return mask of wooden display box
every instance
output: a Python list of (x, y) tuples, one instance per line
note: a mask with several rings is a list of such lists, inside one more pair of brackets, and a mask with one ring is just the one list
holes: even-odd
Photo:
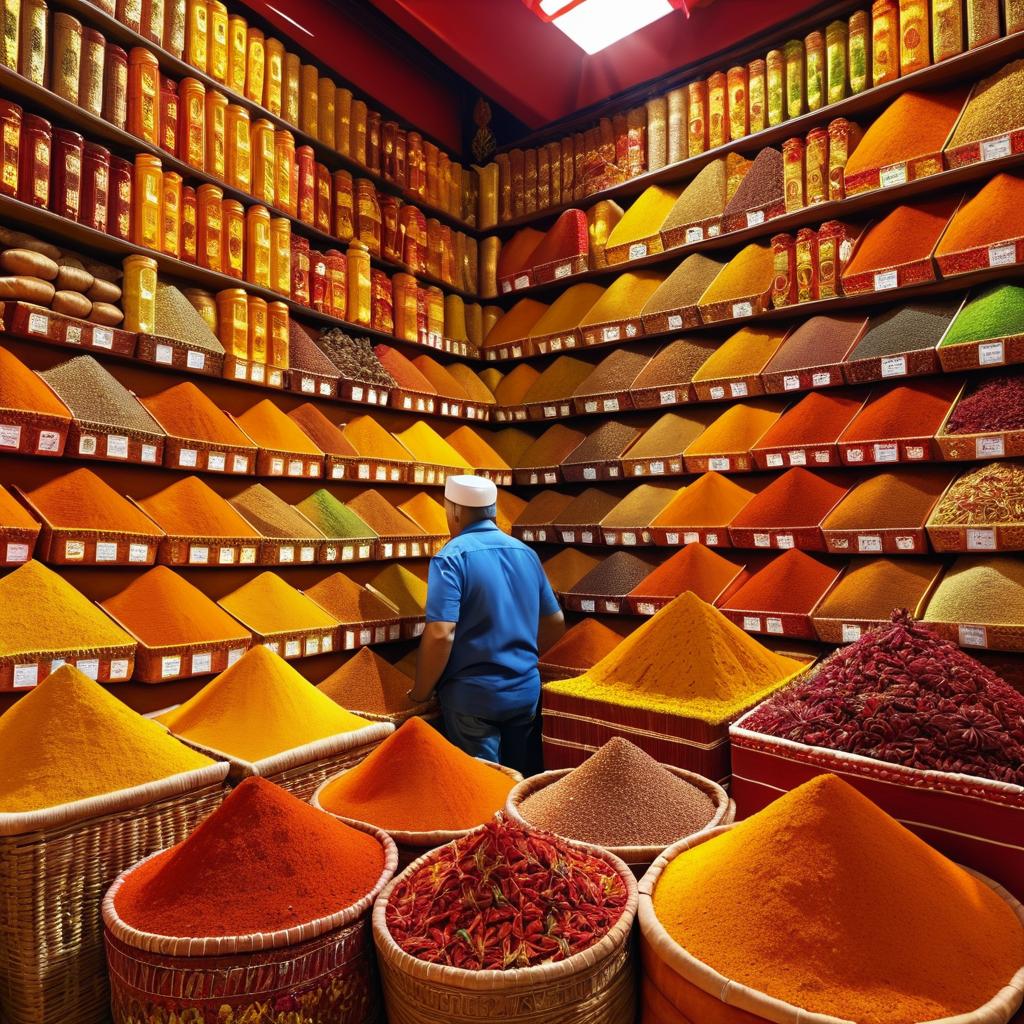
[(748, 374), (744, 376), (693, 381), (692, 386), (697, 401), (706, 402), (732, 401), (743, 398), (765, 395), (765, 387), (760, 375)]
[(940, 458), (945, 461), (980, 460), (1002, 458), (1016, 458), (1024, 456), (1024, 429), (961, 434), (946, 433), (949, 422), (957, 407), (971, 388), (971, 383), (966, 383), (960, 391), (938, 430), (934, 440)]
[(51, 565), (149, 566), (155, 563), (163, 533), (156, 525), (152, 534), (130, 532), (54, 527), (22, 491), (22, 499), (29, 507), (32, 514), (40, 519), (42, 527), (37, 548), (37, 558)]
[(138, 360), (160, 366), (167, 366), (179, 371), (223, 378), (224, 354), (175, 339), (139, 333), (136, 347), (135, 356)]
[(458, 467), (418, 462), (411, 462), (408, 468), (407, 475), (409, 482), (417, 484), (435, 486), (444, 484), (449, 476), (458, 475), (467, 471)]
[(639, 314), (635, 317), (604, 322), (599, 324), (581, 326), (579, 329), (584, 346), (598, 346), (617, 343), (621, 341), (638, 339), (645, 334), (642, 320)]
[(431, 541), (429, 536), (421, 534), (420, 535), (392, 536), (383, 536), (379, 538), (377, 549), (377, 558), (383, 560), (430, 557), (431, 552)]
[[(601, 544), (603, 540), (600, 523), (586, 524), (554, 525), (553, 529), (558, 539), (562, 544), (571, 546), (580, 545), (588, 546)], [(549, 527), (549, 532), (553, 528)]]
[[(631, 613), (636, 615), (649, 617), (674, 600), (678, 595), (650, 596), (635, 596), (627, 595), (626, 602)], [(711, 601), (712, 605), (717, 606), (731, 596), (745, 581), (750, 575), (744, 566), (739, 566), (732, 578)]]
[(684, 466), (688, 474), (702, 474), (709, 471), (724, 473), (747, 472), (754, 469), (754, 462), (749, 451), (739, 451), (735, 452), (724, 452), (711, 455), (689, 455), (684, 452)]
[(357, 479), (358, 469), (361, 461), (358, 457), (342, 456), (326, 453), (324, 478), (331, 481), (352, 480)]
[(818, 443), (810, 445), (778, 446), (752, 449), (751, 454), (757, 469), (776, 469), (804, 466), (815, 468), (837, 467), (842, 464), (836, 442), (831, 443)]
[[(530, 269), (534, 285), (538, 285), (561, 281), (586, 273), (590, 269), (589, 260), (589, 253), (584, 252), (568, 258), (544, 264), (537, 265)], [(568, 280), (566, 284), (572, 284)]]
[(647, 546), (653, 544), (653, 534), (650, 526), (612, 527), (605, 527), (601, 526), (601, 542), (606, 546), (615, 547), (619, 546), (626, 547)]
[(819, 524), (795, 527), (778, 527), (738, 528), (730, 526), (728, 531), (732, 547), (737, 548), (766, 550), (770, 549), (787, 550), (794, 548), (806, 551), (826, 551), (826, 544)]
[(652, 387), (629, 391), (629, 395), (634, 407), (638, 409), (646, 409), (659, 408), (684, 404), (697, 400), (693, 383), (685, 382), (665, 387)]
[(578, 463), (562, 462), (561, 467), (561, 472), (564, 479), (568, 482), (586, 482), (620, 480), (624, 477), (620, 459), (586, 463)]
[(324, 477), (324, 456), (260, 448), (256, 460), (256, 473), (261, 476), (278, 477), (320, 479)]
[(123, 428), (86, 421), (76, 420), (70, 424), (65, 454), (85, 459), (135, 464), (160, 465), (163, 461), (166, 435), (133, 430), (127, 433), (122, 432)]
[(197, 439), (189, 439), (167, 435), (164, 448), (163, 463), (166, 467), (236, 475), (251, 475), (256, 473), (258, 448), (254, 446), (228, 445), (217, 444)]
[(770, 286), (765, 291), (745, 296), (740, 296), (731, 300), (702, 305), (698, 306), (702, 324), (708, 324), (732, 320), (741, 320), (765, 313), (772, 308), (771, 296), (772, 290)]
[(695, 302), (688, 305), (644, 315), (642, 319), (646, 334), (653, 335), (697, 328), (701, 325), (702, 321), (698, 306)]
[[(316, 538), (275, 538), (264, 538), (260, 543), (259, 564), (275, 566), (284, 565), (311, 565), (321, 563), (333, 563), (338, 560), (336, 547)], [(331, 547), (332, 558), (327, 557), (326, 547)]]
[(842, 372), (847, 383), (854, 385), (863, 383), (934, 374), (940, 372), (940, 359), (935, 347), (884, 356), (879, 356), (845, 362), (842, 367)]
[(391, 405), (398, 410), (426, 414), (435, 414), (438, 410), (439, 395), (403, 389), (392, 389), (390, 396)]
[(533, 279), (532, 268), (526, 268), (514, 275), (499, 277), (497, 280), (498, 290), (501, 295), (507, 295), (519, 291), (530, 288), (534, 283)]
[(247, 565), (260, 565), (259, 554), (260, 539), (247, 537), (223, 537), (209, 538), (184, 535), (166, 535), (160, 543), (158, 561), (162, 564), (177, 567), (203, 567)]
[[(346, 402), (359, 403), (371, 406), (386, 407), (390, 404), (400, 407), (396, 396), (400, 393), (397, 389), (391, 389), (378, 385), (372, 385), (356, 381), (350, 381), (342, 378), (337, 381), (337, 397)], [(412, 395), (413, 405), (407, 408), (416, 408), (416, 403), (419, 393), (401, 393)]]
[(1012, 364), (1024, 363), (1024, 333), (942, 347), (937, 348), (937, 355), (943, 372), (953, 373), (974, 369), (996, 367)]
[(23, 564), (33, 558), (41, 527), (38, 523), (34, 528), (11, 527), (0, 524), (0, 569), (14, 567)]
[[(353, 464), (352, 471), (347, 474), (347, 478), (351, 480), (396, 483), (403, 483), (408, 482), (412, 463), (385, 459), (360, 457), (356, 460), (351, 460)], [(330, 479), (336, 479), (329, 474)]]
[(727, 525), (713, 527), (675, 526), (652, 526), (652, 537), (655, 545), (665, 547), (679, 547), (694, 543), (700, 543), (707, 547), (718, 547), (727, 548), (732, 546)]
[(975, 272), (991, 268), (1012, 267), (1019, 266), (1024, 260), (1024, 238), (1019, 237), (1007, 239), (988, 245), (935, 257), (942, 278), (951, 278), (962, 274)]
[(334, 627), (327, 629), (319, 628), (290, 631), (277, 631), (261, 634), (243, 622), (243, 626), (252, 631), (254, 643), (261, 643), (273, 652), (288, 660), (330, 653), (338, 648), (338, 628)]
[(64, 453), (70, 431), (74, 421), (70, 418), (44, 413), (16, 409), (0, 408), (0, 454), (35, 455), (49, 457), (61, 457)]
[(845, 441), (840, 437), (838, 447), (841, 460), (844, 466), (885, 465), (931, 461), (936, 458), (937, 448), (934, 436), (930, 434), (925, 436), (904, 437), (892, 439), (879, 439), (859, 441)]
[(632, 396), (630, 392), (617, 391), (573, 397), (572, 404), (577, 414), (610, 414), (634, 408)]
[(342, 623), (339, 632), (339, 647), (343, 650), (351, 650), (375, 644), (398, 641), (401, 637), (401, 623), (397, 618), (387, 620), (372, 620), (356, 623)]
[(623, 476), (628, 479), (646, 477), (675, 476), (682, 475), (684, 471), (684, 460), (681, 453), (676, 455), (637, 459), (622, 458)]
[(853, 175), (844, 175), (844, 185), (846, 197), (880, 189), (902, 186), (909, 182), (940, 173), (944, 170), (943, 154), (941, 150), (936, 152), (921, 155), (910, 160), (868, 169)]
[(493, 415), (496, 422), (524, 422), (530, 417), (529, 412), (529, 407), (521, 405), (517, 406), (509, 406), (501, 408), (496, 408)]
[(557, 484), (560, 479), (560, 467), (554, 464), (553, 466), (535, 467), (521, 469), (517, 467), (513, 469), (513, 477), (515, 485), (536, 485), (540, 484), (549, 485)]
[(302, 394), (329, 399), (336, 399), (339, 395), (340, 376), (332, 376), (291, 368), (288, 372), (287, 386), (288, 390)]
[(328, 538), (323, 547), (323, 562), (328, 563), (342, 562), (340, 563), (361, 562), (375, 560), (377, 556), (378, 538)]
[(84, 350), (105, 352), (129, 358), (135, 356), (137, 335), (121, 329), (97, 325), (84, 320), (56, 313), (46, 308), (19, 301), (4, 303), (3, 323), (5, 332), (16, 337), (62, 345)]
[(70, 663), (85, 675), (101, 683), (126, 682), (132, 675), (137, 644), (133, 642), (129, 644), (85, 650), (66, 649), (42, 652), (38, 651), (20, 652), (12, 655), (0, 656), (0, 692), (23, 692), (36, 686), (64, 663)]
[(532, 338), (514, 340), (504, 345), (492, 347), (482, 347), (478, 353), (485, 361), (500, 361), (523, 358), (524, 356), (533, 354)]
[(661, 233), (664, 251), (679, 249), (720, 235), (723, 229), (722, 217), (719, 215), (686, 225), (677, 227)]
[(783, 394), (791, 392), (805, 391), (842, 386), (845, 382), (843, 368), (845, 360), (864, 334), (863, 328), (843, 355), (843, 359), (834, 363), (802, 368), (761, 373), (761, 381), (766, 394)]
[(1024, 624), (992, 624), (961, 622), (944, 622), (928, 620), (925, 624), (928, 628), (963, 648), (984, 649), (1006, 651), (1024, 651)]
[(760, 226), (785, 215), (787, 211), (784, 199), (777, 201), (722, 218), (723, 233), (730, 233)]
[(136, 653), (133, 681), (151, 684), (158, 684), (175, 680), (218, 674), (236, 662), (250, 647), (251, 639), (237, 639), (212, 642), (149, 647), (139, 641)]
[(604, 253), (607, 267), (621, 266), (662, 252), (664, 248), (660, 230), (633, 242), (623, 243), (605, 248)]
[(535, 525), (525, 525), (511, 524), (511, 535), (516, 538), (528, 543), (555, 543), (558, 539), (558, 533), (554, 526), (549, 524)]
[(576, 349), (583, 344), (582, 337), (576, 329), (571, 331), (537, 336), (529, 338), (532, 349), (539, 354), (557, 353), (562, 351)]
[(844, 555), (856, 554), (863, 555), (886, 554), (890, 555), (917, 554), (927, 553), (929, 549), (925, 526), (916, 527), (847, 529), (821, 529), (826, 550), (831, 554)]
[(801, 614), (782, 612), (768, 612), (761, 610), (739, 610), (723, 608), (719, 610), (733, 623), (749, 633), (770, 635), (812, 640), (817, 639), (812, 623), (812, 612)]
[[(942, 497), (933, 508), (926, 525), (927, 536), (932, 548), (939, 553), (1016, 551), (1024, 550), (1024, 521), (974, 524), (968, 526), (936, 524), (932, 521)], [(947, 487), (943, 497), (958, 481), (954, 478)]]
[(561, 594), (562, 602), (567, 610), (589, 614), (616, 615), (630, 612), (625, 595), (601, 595), (570, 593)]
[(222, 377), (229, 379), (275, 389), (283, 389), (287, 385), (288, 371), (261, 363), (253, 362), (228, 354), (224, 358)]
[(1003, 159), (1024, 154), (1024, 126), (1006, 133), (945, 150), (943, 156), (947, 167), (953, 169), (977, 163)]

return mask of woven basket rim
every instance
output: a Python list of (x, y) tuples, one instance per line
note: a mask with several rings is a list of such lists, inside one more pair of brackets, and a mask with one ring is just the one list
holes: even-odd
[(90, 819), (137, 808), (167, 797), (178, 796), (225, 780), (230, 766), (221, 760), (214, 763), (170, 776), (164, 779), (34, 811), (0, 813), (0, 837), (14, 836), (32, 832), (64, 827)]
[[(172, 731), (171, 735), (192, 748), (211, 757), (228, 763), (231, 768), (240, 770), (247, 775), (268, 776), (299, 767), (314, 761), (333, 756), (370, 744), (380, 742), (394, 731), (394, 726), (384, 722), (369, 722), (366, 726), (344, 733), (339, 733), (253, 761), (249, 761), (223, 751), (197, 743)], [(175, 705), (163, 710), (170, 711), (181, 705)]]
[[(435, 859), (443, 847), (429, 850), (410, 864), (390, 881), (378, 897), (373, 909), (372, 926), (378, 956), (402, 973), (425, 983), (457, 988), (463, 991), (499, 993), (549, 984), (572, 977), (612, 955), (625, 943), (629, 942), (638, 907), (638, 883), (630, 868), (619, 858), (606, 850), (559, 838), (560, 841), (606, 861), (617, 871), (626, 888), (627, 900), (619, 919), (597, 943), (561, 961), (505, 971), (489, 970), (476, 971), (423, 962), (401, 949), (391, 935), (386, 923), (386, 910), (391, 893), (399, 881)], [(468, 835), (487, 826), (483, 825), (471, 830)]]
[[(727, 978), (691, 954), (671, 937), (658, 918), (653, 906), (653, 894), (658, 880), (668, 864), (680, 854), (735, 828), (736, 822), (685, 839), (667, 848), (650, 867), (639, 883), (638, 921), (643, 939), (650, 944), (665, 964), (687, 981), (716, 1000), (776, 1024), (855, 1024), (844, 1019), (808, 1011)], [(1024, 994), (1024, 963), (1004, 986), (985, 1003), (974, 1011), (920, 1024), (1007, 1024), (1014, 1016)], [(987, 886), (1006, 903), (1024, 928), (1024, 906), (997, 882), (966, 866), (959, 867)]]
[[(724, 788), (717, 783), (697, 773), (671, 765), (660, 765), (672, 774), (706, 793), (715, 802), (715, 813), (704, 827), (688, 835), (697, 835), (723, 824), (730, 811), (730, 799)], [(506, 815), (518, 823), (530, 828), (540, 828), (524, 817), (520, 810), (521, 805), (529, 796), (559, 780), (575, 769), (568, 768), (548, 771), (529, 778), (516, 785), (510, 793), (505, 808)], [(666, 845), (657, 844), (645, 845), (602, 846), (555, 833), (560, 838), (567, 839), (610, 852), (628, 864), (651, 863), (666, 849)]]
[[(405, 846), (421, 847), (430, 850), (462, 837), (479, 828), (486, 823), (481, 823), (470, 828), (455, 830), (442, 830), (420, 831), (387, 829), (388, 834), (397, 842)], [(313, 806), (347, 823), (356, 822), (374, 827), (380, 827), (367, 822), (337, 814), (321, 805), (319, 797), (325, 788), (357, 766), (353, 765), (331, 776), (319, 785), (309, 800)], [(477, 758), (482, 763), (510, 777), (517, 783), (522, 782), (522, 776), (512, 768)], [(502, 809), (496, 808), (495, 813)]]
[(157, 851), (123, 871), (108, 889), (102, 901), (102, 917), (106, 927), (114, 937), (132, 947), (166, 955), (196, 957), (258, 952), (297, 944), (350, 925), (371, 908), (377, 896), (394, 874), (398, 864), (398, 850), (393, 840), (383, 830), (353, 822), (352, 826), (374, 837), (384, 849), (384, 865), (380, 875), (369, 892), (348, 907), (312, 921), (272, 932), (232, 936), (176, 937), (146, 932), (129, 925), (120, 918), (115, 906), (116, 896), (125, 881), (138, 868), (167, 850)]

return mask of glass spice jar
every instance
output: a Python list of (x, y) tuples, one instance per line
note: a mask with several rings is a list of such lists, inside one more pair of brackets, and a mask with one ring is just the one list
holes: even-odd
[(829, 24), (826, 29), (826, 85), (827, 103), (832, 104), (840, 101), (848, 94), (848, 71), (847, 67), (848, 45), (848, 26), (845, 21), (839, 20)]
[(406, 341), (415, 342), (419, 340), (417, 321), (417, 281), (411, 274), (397, 273), (392, 276), (392, 292), (393, 326), (395, 337)]
[(766, 56), (766, 89), (767, 121), (769, 126), (775, 126), (782, 123), (786, 118), (787, 106), (785, 56), (782, 50), (775, 49), (768, 52)]
[(436, 218), (428, 218), (426, 222), (427, 233), (426, 238), (426, 272), (435, 278), (442, 278), (442, 253), (441, 224)]
[(110, 154), (108, 150), (94, 143), (86, 142), (83, 148), (82, 173), (82, 196), (80, 222), (102, 233), (108, 231), (110, 175)]
[(56, 11), (52, 18), (53, 54), (50, 63), (50, 91), (72, 104), (78, 105), (83, 35), (83, 27), (80, 21), (63, 11)]
[(417, 287), (417, 334), (419, 343), (423, 345), (429, 345), (429, 338), (427, 304), (427, 298), (426, 289), (422, 287)]
[(357, 238), (349, 244), (346, 255), (347, 262), (348, 310), (348, 320), (352, 323), (370, 327), (372, 317), (371, 300), (371, 262), (369, 248)]
[(350, 118), (350, 158), (361, 166), (366, 166), (367, 148), (367, 107), (365, 102), (353, 97)]
[(215, 299), (218, 316), (218, 325), (217, 336), (228, 355), (240, 360), (247, 360), (249, 352), (248, 308), (246, 291), (241, 288), (228, 288), (217, 293)]
[(127, 130), (128, 107), (127, 102), (128, 80), (128, 55), (123, 49), (112, 44), (107, 44), (104, 71), (103, 98), (102, 115), (104, 120), (121, 130)]
[(246, 76), (248, 27), (244, 18), (235, 14), (230, 14), (228, 21), (228, 79), (226, 84), (236, 95), (244, 96)]
[(196, 288), (181, 289), (183, 295), (201, 317), (213, 333), (217, 335), (219, 329), (217, 304), (213, 294), (202, 289)]
[(0, 99), (0, 193), (14, 198), (18, 196), (20, 149), (21, 145), (23, 111), (21, 107), (9, 101)]
[(281, 369), (286, 369), (290, 366), (289, 355), (289, 310), (286, 303), (277, 301), (268, 302), (268, 362), (271, 366)]
[(388, 334), (394, 334), (393, 299), (391, 281), (387, 274), (380, 270), (373, 270), (371, 274), (371, 325), (373, 329)]
[(750, 130), (750, 117), (748, 97), (748, 70), (746, 66), (736, 66), (729, 69), (726, 76), (727, 92), (728, 132), (730, 139), (735, 140), (746, 136)]
[(444, 294), (438, 287), (431, 286), (424, 289), (427, 323), (428, 342), (434, 347), (439, 346), (443, 338), (444, 330)]
[(219, 84), (226, 84), (228, 79), (229, 42), (228, 35), (228, 10), (222, 0), (209, 0), (208, 20), (209, 34), (208, 73)]
[(293, 127), (298, 128), (300, 123), (301, 62), (299, 56), (286, 50), (284, 66), (284, 77), (282, 89), (282, 118)]
[(402, 259), (402, 252), (399, 221), (400, 200), (396, 196), (380, 194), (378, 198), (381, 217), (381, 252), (384, 259), (393, 263), (400, 263)]
[(86, 28), (83, 34), (79, 87), (79, 104), (87, 111), (97, 117), (102, 116), (103, 109), (104, 68), (106, 52), (106, 44), (103, 36), (97, 30)]
[(223, 272), (232, 277), (242, 279), (244, 275), (245, 237), (245, 210), (241, 203), (232, 199), (226, 199), (221, 203)]
[(0, 65), (15, 71), (18, 69), (19, 49), (19, 30), (21, 18), (21, 0), (1, 0), (0, 5)]
[(793, 237), (787, 233), (775, 235), (771, 240), (773, 259), (772, 303), (775, 308), (782, 308), (792, 304), (795, 300), (796, 291), (795, 242)]
[(224, 261), (222, 244), (223, 232), (223, 189), (211, 184), (204, 184), (197, 188), (197, 260), (212, 271), (224, 272)]
[[(850, 90), (851, 94), (858, 94), (868, 87), (870, 76), (870, 46), (868, 40), (869, 27), (868, 22), (868, 12), (861, 10), (853, 13), (849, 18), (847, 38), (848, 68)], [(958, 5), (961, 0), (954, 0)]]
[(115, 0), (115, 19), (136, 34), (141, 33), (142, 21), (142, 7), (141, 0)]
[(207, 173), (223, 181), (227, 181), (227, 112), (229, 104), (225, 95), (216, 89), (210, 89), (205, 94), (205, 169)]
[(748, 65), (749, 129), (752, 134), (761, 131), (767, 126), (766, 60), (757, 58)]
[(356, 238), (365, 245), (372, 256), (379, 257), (381, 253), (381, 212), (373, 182), (367, 179), (356, 180), (355, 233)]
[(52, 135), (52, 129), (49, 122), (33, 114), (23, 114), (20, 150), (18, 197), (22, 202), (39, 207), (48, 208), (50, 200), (50, 174)]
[(803, 227), (797, 233), (795, 243), (796, 285), (796, 302), (801, 303), (815, 301), (818, 297), (818, 267), (817, 234), (813, 228)]
[(399, 211), (400, 231), (402, 238), (402, 255), (400, 260), (413, 274), (426, 272), (427, 221), (425, 215), (413, 205), (403, 205)]
[(250, 101), (262, 105), (263, 99), (266, 62), (265, 39), (263, 32), (250, 26), (247, 31), (247, 58), (245, 95)]
[(247, 295), (248, 343), (248, 358), (251, 363), (266, 365), (268, 357), (268, 313), (267, 302), (263, 298), (252, 295)]
[(251, 134), (250, 117), (248, 109), (237, 104), (229, 104), (226, 113), (225, 133), (226, 147), (226, 180), (229, 185), (242, 191), (248, 193), (251, 187)]
[(296, 195), (292, 188), (295, 166), (295, 150), (294, 137), (290, 131), (283, 129), (275, 132), (274, 137), (275, 165), (275, 206), (291, 216), (296, 216)]
[(161, 211), (162, 191), (162, 164), (160, 158), (147, 154), (137, 154), (135, 158), (133, 180), (132, 225), (132, 241), (137, 245), (158, 251), (161, 249), (162, 215)]
[(348, 89), (339, 86), (335, 95), (335, 147), (337, 152), (347, 157), (350, 151), (351, 131), (351, 116), (352, 92)]
[(899, 56), (901, 77), (928, 66), (931, 62), (928, 0), (899, 0)]
[(166, 76), (161, 76), (160, 103), (160, 116), (159, 120), (161, 137), (161, 145), (164, 150), (173, 155), (177, 155), (178, 147), (179, 101), (177, 85), (174, 81)]
[(378, 111), (367, 110), (366, 165), (371, 173), (379, 175), (381, 162), (380, 137), (381, 115)]
[(354, 236), (354, 188), (352, 176), (348, 171), (341, 170), (333, 174), (333, 186), (334, 206), (332, 230), (333, 235), (343, 241), (350, 241)]
[(272, 288), (271, 265), (271, 218), (268, 210), (262, 206), (254, 205), (247, 209), (245, 215), (245, 280), (259, 287)]
[(311, 146), (301, 146), (296, 149), (295, 155), (296, 202), (298, 220), (312, 227), (315, 223), (315, 210), (316, 182), (314, 152)]
[(807, 105), (806, 82), (806, 65), (804, 45), (800, 40), (791, 40), (784, 45), (783, 50), (785, 61), (786, 89), (786, 116), (790, 119), (800, 116), (806, 111)]
[(381, 136), (381, 174), (386, 180), (394, 183), (397, 179), (396, 158), (396, 146), (398, 130), (398, 122), (390, 121), (383, 121), (380, 128)]
[(52, 136), (53, 189), (51, 205), (52, 211), (67, 219), (77, 222), (80, 218), (81, 204), (82, 169), (84, 139), (79, 133), (63, 129), (53, 129)]
[(998, 0), (966, 0), (967, 44), (969, 50), (993, 41), (999, 37), (1000, 31), (999, 5)]
[(828, 125), (829, 140), (828, 147), (828, 185), (830, 201), (839, 201), (845, 198), (845, 167), (850, 155), (854, 150), (860, 139), (862, 133), (858, 125), (843, 118), (837, 118)]
[(160, 146), (159, 100), (160, 78), (158, 61), (154, 54), (143, 47), (135, 47), (128, 53), (128, 131), (143, 141), (155, 146)]
[(876, 86), (897, 79), (899, 75), (899, 46), (898, 5), (897, 0), (875, 0), (872, 7), (871, 20), (872, 42), (872, 84)]
[(158, 266), (156, 260), (144, 255), (135, 254), (127, 257), (123, 260), (122, 299), (122, 306), (124, 314), (123, 328), (131, 332), (153, 334), (156, 329), (156, 297)]
[(707, 81), (690, 82), (686, 87), (687, 93), (687, 125), (688, 151), (690, 156), (698, 155), (706, 151), (708, 146), (707, 107), (708, 100), (707, 87)]
[(181, 257), (184, 261), (195, 264), (197, 260), (198, 226), (198, 202), (195, 188), (190, 186), (184, 186), (182, 190), (181, 209)]
[(813, 31), (806, 36), (804, 42), (806, 91), (807, 108), (812, 111), (820, 109), (827, 101), (827, 72), (825, 35), (820, 31)]
[(419, 133), (411, 131), (406, 134), (407, 190), (414, 195), (425, 196), (426, 187), (425, 168), (425, 159), (423, 149), (423, 140)]
[(310, 250), (309, 257), (309, 284), (310, 300), (309, 305), (318, 312), (327, 312), (327, 295), (328, 289), (324, 254), (316, 250)]
[(208, 71), (208, 53), (209, 49), (208, 28), (208, 0), (186, 0), (186, 25), (184, 59), (190, 65), (205, 73)]
[(110, 181), (108, 205), (108, 233), (126, 241), (131, 239), (131, 218), (133, 191), (132, 165), (126, 159), (111, 155), (110, 160)]
[[(962, 53), (964, 49), (964, 28), (962, 0), (932, 0), (931, 8), (932, 26), (932, 40), (933, 58), (936, 63)], [(1008, 15), (1007, 33), (1018, 30), (1010, 27)]]
[(329, 234), (331, 230), (332, 209), (331, 192), (331, 177), (330, 172), (326, 166), (317, 162), (315, 166), (316, 184), (315, 211), (315, 226), (325, 234)]
[(262, 118), (255, 121), (251, 127), (252, 187), (251, 191), (254, 198), (269, 205), (275, 205), (276, 172), (275, 157), (275, 143), (273, 122)]
[(395, 147), (395, 174), (394, 181), (400, 188), (407, 189), (407, 137), (405, 131), (399, 128), (396, 134)]
[(35, 84), (45, 88), (47, 79), (47, 47), (49, 11), (45, 0), (22, 0), (20, 15), (20, 35), (18, 65), (18, 71), (22, 76)]
[(181, 204), (183, 183), (181, 174), (167, 170), (163, 175), (162, 184), (162, 218), (163, 222), (162, 239), (162, 247), (165, 254), (179, 259), (181, 254)]
[(198, 170), (204, 170), (206, 155), (205, 124), (205, 107), (206, 91), (204, 85), (194, 78), (185, 78), (179, 84), (179, 110), (178, 155), (179, 159)]
[(327, 311), (332, 315), (340, 319), (345, 319), (347, 311), (347, 266), (345, 256), (336, 249), (329, 249), (324, 255), (326, 267), (327, 289)]
[(300, 127), (302, 132), (308, 136), (316, 138), (319, 125), (319, 78), (318, 69), (312, 65), (302, 64), (300, 74)]
[(805, 204), (809, 206), (829, 201), (829, 134), (826, 128), (815, 128), (808, 134), (805, 152)]
[(271, 288), (280, 294), (288, 296), (291, 292), (291, 223), (286, 217), (271, 218), (270, 228), (271, 236), (270, 261)]
[[(426, 198), (432, 205), (438, 205), (440, 189), (438, 177), (438, 159), (439, 153), (436, 146), (425, 140), (423, 146), (425, 164), (426, 186)], [(521, 186), (516, 192), (522, 193)]]
[(316, 136), (321, 143), (333, 150), (336, 149), (336, 137), (335, 133), (336, 125), (335, 99), (337, 89), (333, 81), (327, 77), (321, 77), (318, 81), (318, 127)]
[(785, 208), (788, 213), (802, 209), (805, 204), (805, 175), (804, 162), (806, 145), (802, 138), (794, 137), (785, 141), (782, 147), (783, 159)]
[(291, 277), (290, 292), (291, 300), (307, 307), (310, 303), (310, 248), (308, 240), (299, 236), (292, 236), (291, 243)]
[(141, 0), (140, 29), (141, 34), (151, 42), (158, 46), (162, 46), (166, 19), (165, 0)]
[(185, 46), (187, 30), (187, 0), (164, 0), (164, 15), (163, 48), (179, 59), (183, 57)]

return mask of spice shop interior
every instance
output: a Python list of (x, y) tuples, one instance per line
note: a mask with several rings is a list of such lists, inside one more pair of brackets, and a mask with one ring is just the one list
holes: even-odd
[(1024, 1024), (1024, 0), (0, 0), (0, 1023), (17, 1024)]

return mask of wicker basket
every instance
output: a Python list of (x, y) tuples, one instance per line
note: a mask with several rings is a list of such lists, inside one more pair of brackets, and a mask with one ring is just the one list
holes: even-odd
[[(775, 1024), (842, 1024), (837, 1018), (807, 1011), (726, 978), (692, 955), (669, 935), (657, 917), (653, 903), (653, 893), (661, 875), (669, 863), (681, 853), (729, 830), (734, 825), (727, 825), (691, 837), (669, 847), (654, 863), (639, 884), (639, 921), (641, 950), (645, 980), (681, 1014), (679, 1020), (714, 1021), (718, 1024), (749, 1024), (769, 1020)], [(976, 1011), (947, 1019), (948, 1024), (1007, 1024), (1020, 1005), (1024, 984), (1024, 967), (1021, 967), (1000, 991)], [(1024, 907), (1000, 886), (983, 875), (965, 868), (1004, 899), (1024, 925)]]
[[(467, 835), (473, 828), (458, 830), (408, 831), (392, 829), (388, 830), (398, 849), (399, 869), (402, 870), (428, 852), (447, 843)], [(347, 823), (353, 823), (353, 819), (337, 815), (322, 806), (319, 798), (324, 788), (345, 772), (338, 772), (323, 781), (312, 795), (310, 801), (314, 807), (329, 813)], [(485, 761), (483, 763), (508, 776), (517, 783), (522, 782), (522, 776), (511, 768)], [(355, 822), (373, 827), (368, 823)]]
[(109, 1019), (109, 992), (103, 960), (101, 906), (103, 894), (121, 872), (142, 858), (181, 840), (221, 803), (228, 766), (221, 762), (153, 783), (36, 812), (0, 815), (0, 889), (3, 893), (4, 912), (0, 917), (0, 1018), (7, 1024), (102, 1024)]
[(584, 847), (588, 852), (609, 861), (623, 879), (628, 893), (626, 909), (614, 927), (597, 944), (563, 961), (507, 971), (472, 971), (422, 962), (401, 949), (392, 938), (385, 922), (390, 893), (401, 878), (431, 861), (437, 852), (429, 853), (415, 861), (383, 890), (373, 910), (373, 926), (389, 1024), (474, 1024), (479, 1021), (504, 1021), (510, 1024), (633, 1024), (636, 1013), (635, 977), (631, 937), (637, 902), (637, 883), (627, 866), (610, 854), (592, 847)]
[[(707, 824), (694, 835), (724, 824), (731, 824), (735, 817), (735, 806), (724, 789), (718, 784), (699, 775), (670, 765), (664, 765), (665, 769), (683, 781), (705, 792), (715, 805), (715, 813)], [(534, 776), (516, 785), (510, 793), (505, 808), (506, 815), (512, 820), (529, 827), (535, 827), (520, 811), (521, 804), (530, 796), (567, 775), (572, 769), (561, 769)], [(637, 878), (641, 878), (650, 866), (665, 849), (663, 845), (603, 847), (626, 864)], [(563, 836), (571, 841), (573, 837)]]
[(370, 912), (376, 896), (394, 874), (398, 856), (390, 838), (378, 829), (362, 828), (379, 840), (385, 851), (385, 868), (370, 892), (350, 907), (307, 924), (268, 934), (204, 938), (175, 938), (142, 932), (124, 923), (113, 907), (118, 890), (137, 865), (122, 873), (104, 897), (102, 909), (112, 994), (112, 1014), (115, 1024), (163, 1024), (169, 1021), (187, 1021), (191, 1024), (219, 1024), (225, 1020), (313, 1024), (372, 1024), (380, 1019), (380, 996), (370, 938)]

